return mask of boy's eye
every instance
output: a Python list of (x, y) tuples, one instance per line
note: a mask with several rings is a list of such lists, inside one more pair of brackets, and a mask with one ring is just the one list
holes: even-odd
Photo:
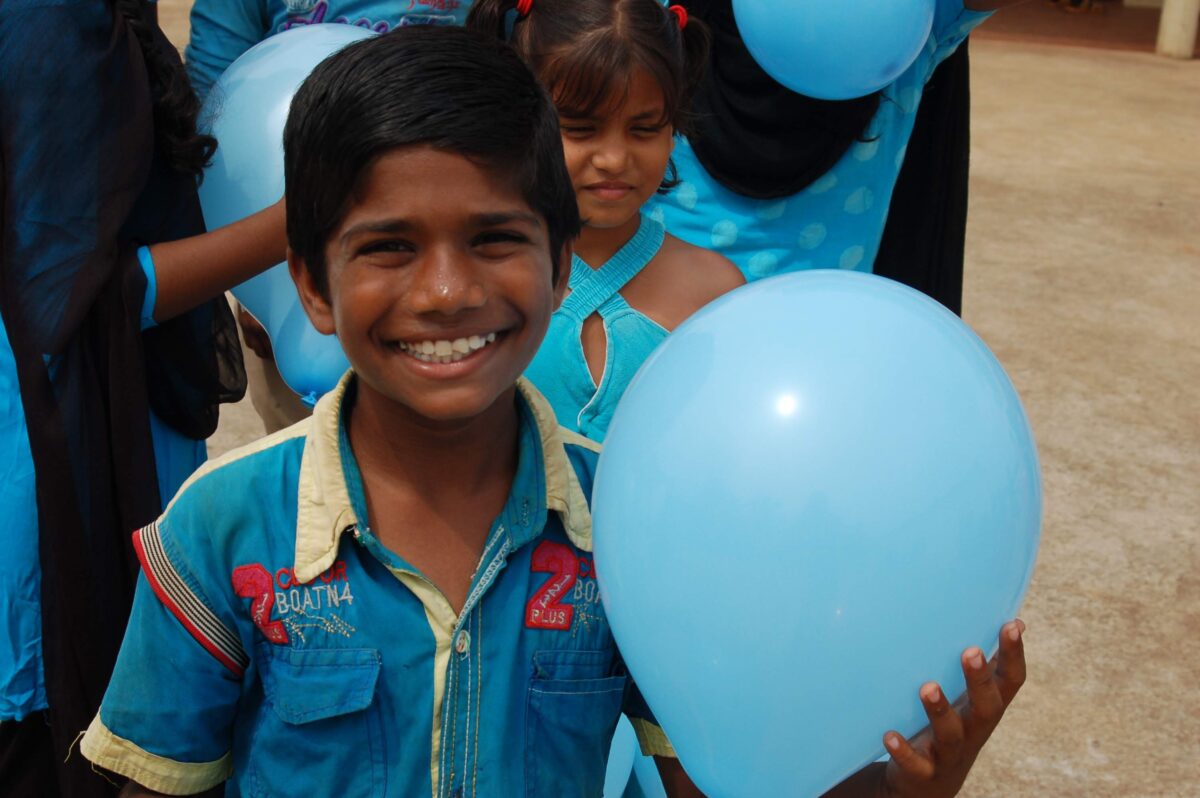
[(399, 253), (412, 251), (411, 245), (406, 241), (390, 239), (385, 239), (367, 243), (359, 249), (358, 255), (363, 256), (367, 255)]
[(499, 257), (509, 254), (517, 247), (528, 242), (528, 237), (516, 231), (498, 230), (496, 231), (486, 231), (477, 235), (472, 241), (472, 245), (481, 250), (484, 255), (490, 257)]

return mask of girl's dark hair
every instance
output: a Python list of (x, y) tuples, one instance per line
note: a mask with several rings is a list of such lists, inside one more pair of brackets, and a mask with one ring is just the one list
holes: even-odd
[(152, 98), (156, 145), (169, 166), (179, 172), (201, 178), (217, 147), (217, 140), (211, 136), (197, 132), (197, 121), (200, 105), (176, 51), (154, 21), (154, 11), (145, 0), (113, 0), (114, 8), (134, 35), (143, 54)]
[[(515, 0), (476, 0), (468, 14), (467, 27), (509, 41), (548, 89), (557, 109), (566, 116), (591, 117), (613, 98), (624, 96), (636, 69), (644, 69), (661, 88), (664, 100), (664, 120), (679, 133), (691, 133), (692, 96), (704, 74), (709, 48), (709, 30), (694, 17), (682, 29), (676, 16), (656, 0), (534, 0), (527, 16), (518, 17)], [(672, 178), (664, 181), (660, 193), (678, 183)]]
[(496, 40), (454, 27), (410, 26), (349, 45), (320, 63), (294, 95), (283, 134), (288, 241), (294, 253), (302, 259), (322, 294), (329, 297), (325, 250), (327, 239), (340, 226), (366, 174), (379, 157), (398, 148), (423, 145), (467, 157), (490, 168), (498, 180), (511, 180), (528, 205), (545, 220), (555, 275), (562, 246), (580, 233), (580, 221), (574, 191), (565, 165), (557, 116), (546, 92), (515, 52)]

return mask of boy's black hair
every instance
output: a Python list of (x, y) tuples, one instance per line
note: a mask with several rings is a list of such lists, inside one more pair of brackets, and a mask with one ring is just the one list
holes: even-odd
[(325, 247), (329, 235), (340, 225), (365, 174), (378, 157), (399, 147), (425, 145), (471, 158), (511, 180), (530, 207), (545, 219), (555, 274), (563, 244), (577, 236), (581, 225), (572, 184), (565, 166), (557, 115), (548, 95), (514, 51), (502, 43), (459, 27), (406, 27), (350, 45), (322, 62), (300, 87), (293, 100), (284, 133), (287, 233), (292, 251), (303, 260), (322, 294), (329, 297)]

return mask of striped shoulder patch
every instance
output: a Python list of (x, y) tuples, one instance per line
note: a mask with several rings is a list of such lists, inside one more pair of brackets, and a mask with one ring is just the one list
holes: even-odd
[(158, 598), (192, 636), (215, 658), (240, 679), (250, 661), (237, 634), (226, 626), (199, 598), (190, 588), (166, 555), (157, 521), (133, 533), (133, 545), (147, 579)]

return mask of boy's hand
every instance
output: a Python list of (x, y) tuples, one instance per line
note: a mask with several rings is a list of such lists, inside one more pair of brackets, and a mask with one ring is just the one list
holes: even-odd
[(954, 706), (949, 704), (938, 684), (931, 682), (922, 686), (920, 696), (931, 725), (910, 742), (891, 730), (884, 737), (885, 746), (891, 755), (884, 777), (884, 794), (890, 796), (937, 798), (956, 795), (980, 751), (1025, 680), (1026, 670), (1023, 647), (1024, 623), (1018, 619), (1007, 624), (1001, 629), (998, 655), (988, 664), (979, 648), (968, 648), (962, 655), (962, 664), (967, 686), (967, 695)]

